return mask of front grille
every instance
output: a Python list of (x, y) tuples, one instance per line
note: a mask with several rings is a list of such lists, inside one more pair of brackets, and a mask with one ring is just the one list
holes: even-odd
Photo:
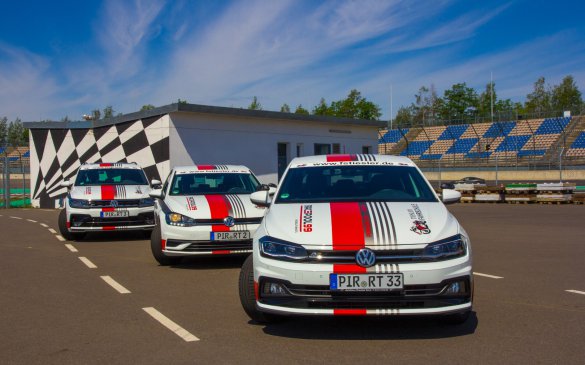
[[(376, 257), (376, 263), (409, 263), (413, 262), (430, 261), (423, 257), (423, 249), (402, 249), (400, 250), (374, 250)], [(308, 262), (317, 263), (348, 263), (355, 262), (355, 256), (358, 251), (308, 251), (309, 257)]]
[[(191, 244), (185, 248), (180, 251), (188, 252), (206, 252), (218, 250), (228, 250), (232, 251), (239, 250), (252, 250), (252, 240), (247, 240), (243, 241), (215, 241), (191, 242)], [(166, 247), (170, 249), (176, 247), (191, 241), (175, 240), (169, 239), (166, 243)]]
[(70, 216), (71, 227), (75, 228), (78, 227), (93, 227), (116, 226), (129, 226), (154, 225), (154, 215), (153, 211), (148, 213), (142, 213), (136, 216), (103, 218), (99, 217), (92, 217), (88, 215), (74, 214)]
[[(140, 200), (139, 199), (135, 199), (121, 200), (114, 199), (117, 203), (116, 207), (121, 208), (139, 207), (140, 203), (139, 205)], [(92, 209), (93, 208), (112, 207), (111, 202), (113, 201), (111, 200), (91, 200), (93, 201), (89, 201), (89, 205)]]
[[(334, 291), (330, 290), (328, 286), (319, 286), (315, 285), (311, 286), (302, 285), (287, 284), (287, 286), (292, 295), (315, 297), (313, 296), (332, 297), (346, 297), (355, 296), (355, 293), (350, 292)], [(384, 292), (384, 297), (393, 296), (414, 296), (437, 295), (445, 288), (446, 284), (436, 284), (432, 285), (406, 285), (402, 291), (392, 291)], [(360, 292), (360, 296), (366, 296), (373, 297), (381, 295), (375, 292), (369, 292), (366, 291)]]
[[(249, 224), (260, 224), (262, 220), (262, 216), (257, 218), (235, 218), (234, 220), (236, 225)], [(224, 223), (223, 219), (197, 219), (195, 220), (196, 224), (205, 225), (224, 225)]]

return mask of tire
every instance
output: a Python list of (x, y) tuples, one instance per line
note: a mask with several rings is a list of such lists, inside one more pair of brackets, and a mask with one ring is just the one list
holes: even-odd
[(145, 239), (150, 239), (152, 235), (152, 230), (146, 230), (142, 232), (143, 235)]
[(66, 209), (62, 209), (59, 215), (58, 221), (58, 225), (61, 236), (67, 240), (71, 241), (75, 240), (79, 240), (83, 238), (86, 234), (82, 232), (76, 233), (70, 232), (67, 227), (67, 218)]
[(161, 233), (160, 226), (156, 226), (152, 232), (150, 237), (151, 241), (151, 250), (154, 257), (157, 262), (162, 266), (176, 265), (181, 262), (181, 257), (171, 257), (167, 256), (162, 252), (161, 243)]
[(453, 325), (459, 325), (464, 324), (469, 318), (472, 310), (468, 310), (468, 311), (456, 313), (444, 316), (441, 321), (446, 324)]
[(245, 261), (241, 269), (239, 277), (239, 295), (242, 306), (247, 315), (254, 321), (258, 323), (273, 323), (281, 321), (285, 318), (281, 316), (260, 312), (256, 307), (256, 302), (254, 285), (253, 262), (253, 254), (250, 254)]

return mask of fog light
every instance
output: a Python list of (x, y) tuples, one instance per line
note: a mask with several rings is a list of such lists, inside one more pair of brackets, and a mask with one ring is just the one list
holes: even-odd
[(287, 293), (283, 286), (281, 284), (277, 283), (270, 283), (269, 288), (269, 292), (270, 294), (279, 295), (286, 295)]
[(445, 294), (464, 294), (466, 289), (465, 282), (463, 281), (457, 281), (459, 282), (454, 282), (450, 284), (445, 292)]

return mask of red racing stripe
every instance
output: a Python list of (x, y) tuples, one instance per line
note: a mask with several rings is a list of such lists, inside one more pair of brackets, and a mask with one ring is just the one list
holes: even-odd
[(102, 167), (110, 167), (113, 165), (110, 163), (100, 163), (99, 166)]
[(337, 274), (340, 273), (349, 273), (351, 274), (356, 273), (366, 273), (367, 269), (363, 267), (359, 266), (355, 264), (334, 264), (333, 267), (333, 272)]
[(360, 209), (359, 203), (355, 202), (343, 202), (341, 203), (330, 203), (333, 250), (358, 250), (365, 247), (364, 229), (362, 221), (362, 215)]
[(101, 211), (104, 212), (111, 212), (115, 211), (115, 208), (111, 207), (105, 207), (107, 208), (102, 208)]
[(102, 185), (101, 188), (101, 199), (104, 200), (110, 200), (115, 199), (116, 191), (116, 187), (113, 185)]
[[(211, 219), (223, 219), (228, 216), (231, 209), (231, 205), (225, 196), (221, 195), (204, 195), (207, 201), (210, 209), (211, 215)], [(212, 225), (212, 232), (225, 232), (230, 231), (230, 228), (224, 225)]]
[(220, 254), (230, 254), (230, 251), (228, 250), (213, 250), (212, 253), (213, 255)]
[(337, 162), (354, 161), (356, 160), (356, 156), (355, 155), (347, 154), (340, 154), (338, 155), (327, 155), (326, 157), (326, 161), (329, 162)]
[(366, 315), (368, 310), (364, 309), (334, 309), (334, 315), (339, 316), (347, 316)]
[(116, 227), (114, 226), (104, 226), (103, 225), (102, 230), (107, 231), (111, 231), (116, 229)]
[(166, 249), (166, 241), (165, 239), (161, 239), (161, 249), (164, 250)]
[(258, 300), (259, 298), (259, 285), (257, 281), (254, 281), (254, 289), (255, 299)]
[(216, 166), (214, 165), (197, 165), (198, 170), (215, 170), (216, 168)]

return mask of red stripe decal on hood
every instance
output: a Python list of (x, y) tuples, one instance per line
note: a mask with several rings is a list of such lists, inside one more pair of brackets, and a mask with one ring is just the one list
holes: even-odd
[(337, 155), (327, 155), (326, 157), (326, 161), (329, 162), (339, 162), (350, 161), (354, 161), (356, 160), (356, 156), (355, 155), (347, 154), (341, 154)]
[(214, 165), (197, 165), (198, 170), (215, 170), (216, 168), (216, 166)]
[(332, 238), (333, 250), (358, 250), (364, 247), (365, 245), (364, 229), (362, 221), (362, 216), (359, 203), (356, 202), (342, 203), (330, 203), (332, 234)]
[[(231, 205), (225, 196), (221, 195), (204, 195), (207, 201), (209, 206), (211, 215), (211, 219), (223, 219), (228, 216), (229, 216), (232, 209)], [(230, 228), (224, 225), (212, 225), (212, 231), (217, 232), (223, 232), (230, 231)]]
[(349, 316), (362, 315), (366, 315), (368, 310), (364, 309), (334, 309), (334, 315)]
[(104, 200), (110, 200), (115, 199), (116, 191), (116, 189), (114, 185), (102, 185), (101, 188), (101, 199)]

